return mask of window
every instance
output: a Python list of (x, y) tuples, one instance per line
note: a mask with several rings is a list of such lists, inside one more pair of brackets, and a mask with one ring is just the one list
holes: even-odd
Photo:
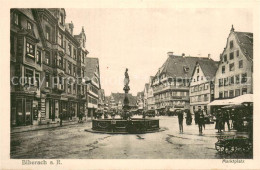
[(202, 101), (201, 100), (201, 95), (199, 95), (198, 98), (198, 102)]
[(45, 56), (45, 60), (47, 65), (48, 64), (49, 66), (50, 62), (50, 52), (46, 51)]
[(63, 35), (60, 33), (58, 33), (58, 43), (62, 48), (63, 46)]
[(224, 78), (224, 86), (227, 86), (228, 84), (228, 78)]
[(246, 83), (247, 81), (247, 73), (243, 73), (241, 77), (241, 83)]
[(193, 91), (197, 92), (198, 90), (198, 86), (195, 86), (195, 90)]
[(234, 83), (234, 76), (230, 77), (230, 84), (233, 85)]
[(14, 13), (14, 17), (13, 15), (14, 19), (13, 17), (14, 21), (14, 24), (19, 25), (19, 17), (17, 13)]
[(228, 91), (224, 91), (224, 98), (228, 98)]
[(76, 94), (76, 83), (74, 83), (73, 86), (73, 93)]
[(37, 50), (36, 59), (37, 64), (41, 64), (41, 51), (39, 50)]
[(40, 87), (40, 74), (39, 73), (35, 73), (35, 80), (37, 88), (38, 90)]
[(208, 99), (207, 94), (204, 94), (204, 101), (208, 101)]
[(72, 65), (69, 61), (68, 64), (68, 73), (71, 74)]
[(68, 44), (68, 53), (70, 57), (71, 55), (71, 49), (72, 51), (71, 47), (72, 48), (70, 44)]
[(239, 68), (243, 68), (243, 60), (240, 60), (239, 63)]
[(11, 45), (10, 50), (11, 54), (14, 54), (15, 52), (15, 38), (12, 34), (10, 37), (10, 44), (11, 42), (10, 47)]
[(204, 87), (204, 85), (200, 85), (199, 87), (199, 91), (202, 91)]
[(76, 61), (76, 49), (74, 48), (73, 53), (73, 57)]
[(50, 32), (51, 32), (49, 27), (47, 25), (46, 27), (46, 39), (49, 40), (50, 40)]
[(27, 41), (26, 48), (27, 57), (35, 58), (35, 53), (34, 55), (35, 51), (35, 46), (31, 44), (28, 42)]
[(76, 66), (74, 66), (73, 69), (73, 75), (76, 76)]
[(68, 83), (68, 90), (67, 88), (69, 94), (70, 92), (71, 94), (71, 85), (72, 84)]
[(30, 85), (34, 85), (33, 72), (33, 70), (26, 69), (25, 72), (26, 82), (25, 83)]
[(242, 95), (247, 94), (247, 88), (242, 88)]
[(60, 75), (59, 79), (60, 89), (64, 90), (62, 89), (64, 89), (63, 79)]
[(223, 92), (219, 92), (219, 97), (220, 99), (223, 98)]
[(27, 25), (27, 30), (32, 30), (32, 22), (31, 24), (28, 20)]
[(233, 47), (233, 41), (234, 40), (230, 41), (230, 49), (234, 48)]
[(85, 76), (84, 71), (84, 69), (82, 69), (82, 77), (84, 77)]
[(226, 73), (225, 72), (225, 66), (222, 66), (222, 74)]
[(199, 81), (199, 76), (197, 76), (197, 81)]
[(58, 66), (63, 69), (63, 57), (59, 55), (58, 56)]
[(234, 58), (234, 53), (232, 51), (229, 56), (230, 60), (233, 60)]
[(197, 73), (199, 73), (199, 68), (197, 68)]
[(201, 80), (203, 80), (203, 76), (201, 76)]
[(237, 50), (236, 53), (237, 55), (235, 56), (239, 57), (239, 50)]
[(219, 79), (219, 87), (222, 87), (223, 85), (223, 79), (221, 79), (223, 78)]
[(234, 71), (235, 69), (234, 67), (234, 63), (230, 63), (232, 64), (229, 64), (229, 71)]
[(230, 90), (229, 93), (229, 97), (234, 97), (234, 90)]
[(236, 75), (236, 84), (239, 84), (240, 82), (240, 75)]
[(46, 87), (49, 87), (50, 85), (50, 77), (49, 73), (45, 73), (46, 83)]
[(209, 84), (207, 84), (209, 83), (205, 84), (204, 88), (206, 91), (209, 87)]
[(227, 60), (227, 55), (224, 55), (224, 62), (228, 61)]
[(238, 96), (240, 96), (240, 89), (236, 89), (235, 92), (235, 97)]

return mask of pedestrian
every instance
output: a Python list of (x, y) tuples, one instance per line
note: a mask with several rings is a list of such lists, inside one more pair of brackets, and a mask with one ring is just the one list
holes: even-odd
[(178, 111), (178, 117), (179, 127), (180, 133), (183, 133), (183, 111)]
[[(199, 124), (198, 123), (199, 112), (197, 111), (195, 111), (195, 124)], [(200, 108), (199, 107), (199, 109), (200, 109)]]
[(228, 130), (229, 132), (230, 130), (230, 125), (229, 120), (230, 118), (228, 110), (226, 110), (225, 112), (224, 110), (223, 118), (223, 122), (224, 126), (223, 124), (224, 128), (224, 132), (225, 130), (225, 125), (227, 122)]
[(202, 133), (202, 126), (204, 126), (204, 123), (205, 117), (201, 109), (202, 108), (199, 108), (198, 113), (198, 121), (197, 119), (199, 128), (199, 133)]
[(64, 111), (65, 113), (65, 109), (62, 109), (64, 110), (60, 113), (59, 117), (60, 115), (60, 126), (62, 126), (63, 114)]

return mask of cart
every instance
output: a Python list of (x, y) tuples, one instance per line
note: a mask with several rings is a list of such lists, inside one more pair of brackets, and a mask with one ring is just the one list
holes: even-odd
[(252, 151), (253, 147), (252, 145), (252, 141), (248, 138), (240, 136), (220, 136), (219, 135), (218, 140), (215, 144), (215, 149), (219, 152), (217, 153), (224, 154), (231, 154), (237, 152), (248, 152)]

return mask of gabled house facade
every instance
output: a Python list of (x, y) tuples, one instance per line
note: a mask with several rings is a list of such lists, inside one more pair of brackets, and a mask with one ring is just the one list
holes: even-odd
[(245, 32), (238, 32), (232, 27), (229, 36), (228, 36), (226, 45), (223, 52), (220, 56), (220, 61), (216, 72), (215, 81), (216, 82), (215, 87), (215, 92), (214, 99), (224, 99), (231, 98), (245, 94), (249, 93), (253, 93), (253, 33)]
[(192, 78), (190, 84), (190, 94), (189, 92), (190, 100), (190, 110), (193, 114), (197, 111), (199, 107), (202, 107), (200, 108), (206, 112), (204, 113), (210, 114), (210, 106), (208, 106), (208, 102), (209, 104), (213, 99), (214, 101), (214, 83), (215, 75), (217, 68), (218, 62), (215, 61), (211, 59), (207, 60), (201, 60), (197, 61), (193, 71)]

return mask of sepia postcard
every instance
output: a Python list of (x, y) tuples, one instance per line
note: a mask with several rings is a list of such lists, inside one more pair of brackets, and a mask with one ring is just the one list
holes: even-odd
[(259, 1), (146, 1), (142, 0), (130, 1), (111, 0), (107, 1), (12, 1), (6, 2), (2, 1), (1, 14), (3, 25), (1, 32), (2, 59), (1, 64), (1, 109), (2, 113), (1, 126), (1, 169), (259, 169), (259, 111), (258, 101), (259, 97), (258, 82), (260, 12)]

